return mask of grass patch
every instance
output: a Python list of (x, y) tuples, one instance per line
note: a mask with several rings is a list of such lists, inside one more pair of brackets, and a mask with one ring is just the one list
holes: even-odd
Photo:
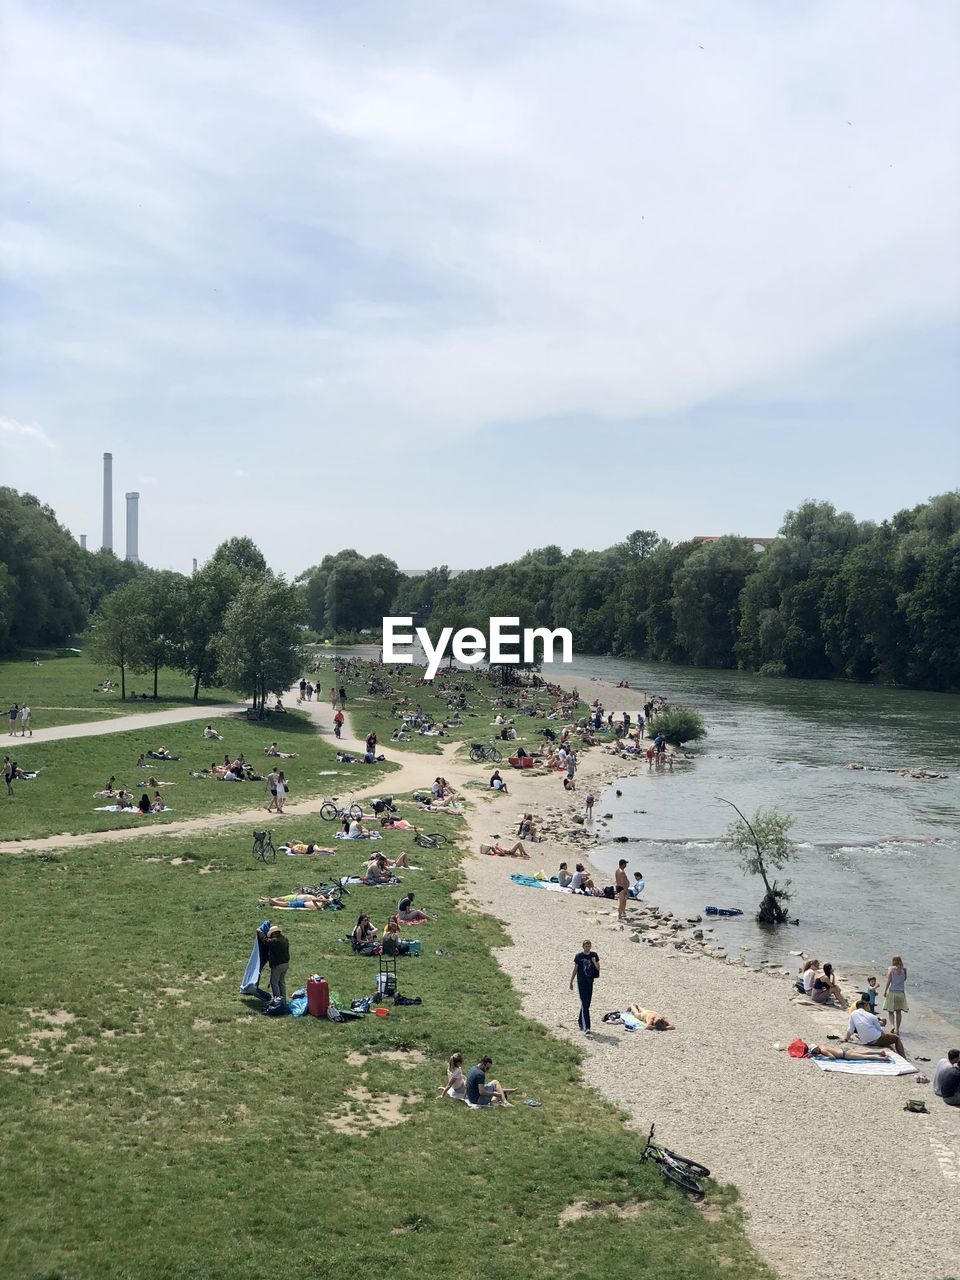
[[(16, 839), (57, 834), (107, 831), (139, 824), (154, 826), (210, 814), (242, 811), (269, 802), (265, 783), (226, 783), (210, 779), (194, 779), (189, 775), (228, 755), (233, 758), (240, 753), (266, 775), (271, 761), (262, 752), (276, 737), (282, 750), (296, 752), (299, 759), (278, 762), (290, 779), (289, 816), (279, 819), (280, 825), (296, 824), (297, 803), (307, 797), (334, 794), (347, 798), (353, 789), (370, 786), (395, 766), (337, 764), (331, 740), (322, 738), (304, 712), (292, 712), (261, 725), (240, 715), (213, 717), (209, 721), (223, 736), (223, 742), (203, 740), (204, 721), (165, 724), (134, 731), (43, 743), (18, 739), (8, 750), (25, 770), (40, 769), (39, 778), (16, 784), (13, 798), (0, 794), (3, 839)], [(144, 817), (93, 811), (109, 801), (93, 797), (112, 774), (123, 788), (135, 790), (151, 776), (176, 784), (162, 789), (168, 812)], [(162, 745), (181, 758), (176, 762), (150, 761), (148, 770), (135, 767), (139, 755)]]
[[(457, 909), (458, 856), (453, 843), (436, 852), (418, 850), (403, 833), (389, 833), (382, 846), (388, 854), (407, 847), (426, 868), (403, 876), (435, 918), (419, 931), (424, 955), (399, 961), (400, 988), (424, 1003), (352, 1024), (264, 1018), (236, 993), (256, 925), (265, 915), (256, 898), (354, 867), (362, 852), (352, 845), (316, 865), (284, 859), (267, 868), (250, 860), (250, 828), (240, 827), (194, 839), (146, 840), (65, 851), (54, 860), (26, 857), (0, 862), (13, 954), (0, 997), (0, 1119), (4, 1134), (0, 1261), (10, 1276), (156, 1280), (277, 1274), (290, 1280), (382, 1273), (432, 1280), (458, 1275), (504, 1280), (524, 1277), (770, 1280), (746, 1240), (735, 1206), (711, 1221), (638, 1159), (643, 1140), (625, 1130), (616, 1110), (580, 1085), (578, 1051), (521, 1016), (516, 994), (490, 954), (508, 940), (493, 920)], [(290, 990), (320, 971), (346, 999), (372, 991), (376, 960), (354, 957), (340, 939), (363, 908), (381, 925), (398, 891), (362, 888), (341, 913), (280, 913), (291, 942)], [(473, 1061), (489, 1051), (498, 1077), (544, 1104), (488, 1114), (434, 1099), (447, 1055), (456, 1048)], [(567, 1205), (617, 1206), (640, 1200), (645, 1211), (632, 1217), (592, 1212), (558, 1228)], [(457, 821), (438, 817), (435, 826), (453, 836)]]
[[(193, 682), (183, 672), (166, 668), (160, 670), (158, 699), (134, 703), (121, 701), (119, 690), (104, 694), (96, 687), (105, 679), (118, 677), (114, 670), (100, 667), (84, 657), (57, 658), (53, 654), (38, 652), (42, 664), (36, 667), (32, 660), (0, 661), (0, 711), (5, 712), (13, 702), (29, 705), (33, 713), (32, 728), (37, 729), (165, 709), (192, 704)], [(200, 704), (215, 707), (220, 704), (242, 701), (241, 696), (222, 688), (201, 690)], [(128, 696), (132, 690), (151, 692), (152, 675), (146, 676), (129, 675), (127, 683)]]

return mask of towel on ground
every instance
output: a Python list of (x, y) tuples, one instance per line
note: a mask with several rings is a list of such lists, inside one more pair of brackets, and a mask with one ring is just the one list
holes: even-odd
[(887, 1061), (872, 1061), (838, 1060), (814, 1057), (810, 1059), (822, 1070), (841, 1072), (858, 1075), (889, 1076), (897, 1076), (917, 1072), (917, 1067), (893, 1051), (887, 1050)]
[(518, 873), (511, 874), (511, 880), (520, 885), (528, 887), (533, 887), (566, 894), (572, 892), (568, 887), (559, 885), (559, 883), (552, 881), (543, 881), (531, 876), (525, 875)]

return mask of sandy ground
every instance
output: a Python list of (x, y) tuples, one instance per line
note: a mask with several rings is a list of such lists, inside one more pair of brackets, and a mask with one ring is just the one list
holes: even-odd
[[(584, 1079), (627, 1114), (630, 1124), (644, 1132), (654, 1120), (665, 1143), (711, 1167), (718, 1179), (739, 1187), (751, 1238), (783, 1280), (860, 1277), (882, 1280), (941, 1280), (957, 1272), (960, 1247), (960, 1113), (945, 1106), (911, 1077), (873, 1079), (825, 1073), (772, 1048), (799, 1035), (810, 1042), (845, 1029), (846, 1016), (793, 999), (789, 978), (750, 970), (701, 952), (692, 953), (643, 940), (654, 911), (632, 903), (627, 927), (616, 924), (614, 902), (516, 887), (509, 878), (513, 871), (554, 870), (559, 861), (584, 856), (559, 838), (532, 847), (529, 863), (481, 856), (477, 847), (496, 836), (511, 837), (521, 811), (542, 814), (554, 829), (568, 830), (587, 790), (631, 767), (596, 751), (583, 757), (575, 796), (564, 794), (559, 778), (509, 772), (509, 797), (467, 787), (471, 856), (464, 861), (468, 900), (502, 920), (512, 941), (497, 957), (520, 993), (525, 1013), (584, 1049)], [(149, 828), (6, 843), (0, 851), (62, 847), (196, 831), (258, 820), (263, 806), (248, 811)], [(352, 787), (354, 796), (423, 787), (441, 772), (456, 786), (485, 775), (485, 768), (456, 763), (452, 744), (441, 757), (402, 756), (400, 770), (373, 788)], [(577, 1031), (577, 998), (567, 990), (573, 955), (587, 936), (601, 956), (602, 976), (595, 990), (593, 1037)], [(600, 1014), (633, 1001), (664, 1011), (678, 1026), (672, 1033), (632, 1033), (600, 1023)], [(303, 801), (282, 818), (283, 834), (311, 835), (303, 819), (318, 811), (322, 799)], [(603, 697), (608, 710), (619, 711), (620, 691), (596, 682), (580, 683), (581, 695)], [(304, 704), (323, 734), (332, 734), (332, 711), (327, 702)], [(907, 1097), (925, 1097), (930, 1115), (903, 1112)], [(121, 723), (75, 726), (89, 733), (132, 727)], [(359, 742), (345, 732), (344, 747), (354, 750)], [(509, 1085), (509, 1062), (501, 1070)]]

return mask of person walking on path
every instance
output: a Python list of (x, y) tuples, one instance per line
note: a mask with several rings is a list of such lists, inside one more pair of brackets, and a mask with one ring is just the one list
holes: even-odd
[(270, 968), (270, 987), (273, 998), (281, 1000), (286, 1003), (286, 994), (285, 977), (289, 964), (289, 940), (276, 925), (269, 929), (267, 936), (267, 951)]
[(31, 708), (25, 703), (20, 712), (21, 737), (26, 736), (27, 731), (32, 738), (31, 718), (32, 714)]
[(345, 708), (347, 697), (345, 688), (342, 684), (339, 688), (338, 695), (341, 708)]
[(267, 783), (271, 798), (267, 808), (268, 813), (275, 810), (279, 812), (277, 805), (279, 774), (275, 765), (267, 777)]
[(618, 907), (618, 922), (626, 919), (626, 909), (630, 883), (626, 873), (628, 863), (626, 859), (620, 859), (615, 874), (615, 884)]
[(284, 805), (288, 790), (287, 780), (283, 771), (279, 771), (277, 778), (276, 803), (277, 807), (277, 813), (283, 813)]
[(594, 980), (600, 976), (600, 963), (598, 954), (594, 951), (590, 940), (584, 940), (580, 952), (575, 955), (573, 972), (570, 979), (569, 990), (573, 990), (574, 980), (576, 980), (581, 1007), (578, 1019), (578, 1026), (587, 1036), (591, 1033), (590, 1010), (592, 1000)]
[(883, 1009), (891, 1015), (892, 1032), (899, 1037), (902, 1014), (909, 1010), (905, 992), (905, 985), (907, 978), (907, 970), (900, 955), (893, 955), (887, 975), (884, 991)]

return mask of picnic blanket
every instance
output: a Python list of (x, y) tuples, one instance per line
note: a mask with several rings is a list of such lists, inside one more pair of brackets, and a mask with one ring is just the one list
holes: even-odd
[(527, 887), (534, 887), (557, 892), (567, 893), (571, 892), (569, 887), (563, 886), (554, 881), (544, 880), (540, 880), (534, 877), (517, 873), (511, 874), (511, 880), (520, 885)]
[(357, 836), (352, 836), (348, 833), (342, 831), (334, 833), (334, 838), (341, 840), (379, 840), (383, 838), (379, 832), (372, 832)]
[(858, 1075), (889, 1076), (898, 1076), (916, 1072), (918, 1068), (892, 1050), (887, 1050), (887, 1061), (870, 1061), (836, 1060), (825, 1058), (811, 1057), (811, 1061), (822, 1070), (841, 1072)]
[(310, 852), (296, 852), (285, 845), (281, 847), (281, 851), (286, 853), (287, 856), (296, 857), (335, 856), (335, 850), (331, 849), (315, 849)]

